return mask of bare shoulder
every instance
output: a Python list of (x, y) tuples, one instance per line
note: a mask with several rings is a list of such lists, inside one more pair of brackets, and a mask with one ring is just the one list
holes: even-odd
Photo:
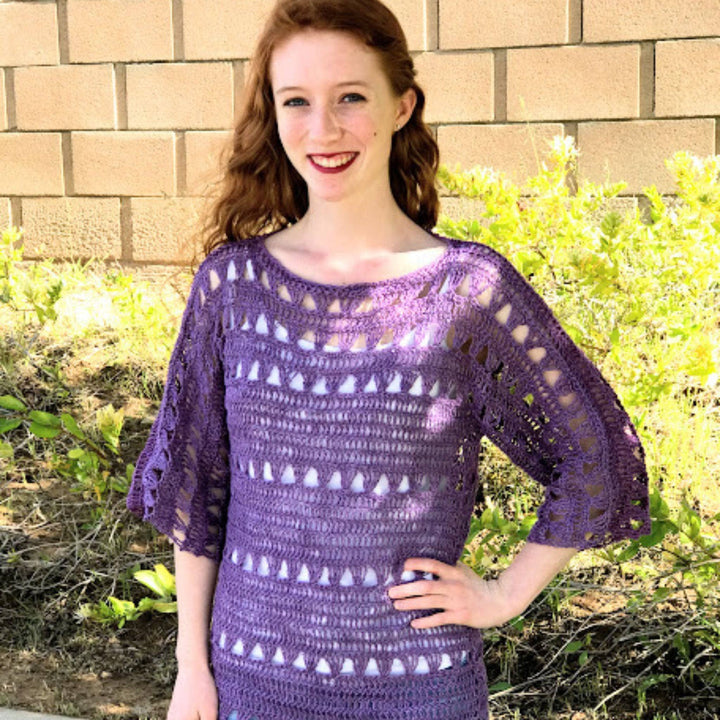
[(291, 225), (263, 237), (264, 246), (273, 252), (277, 250), (283, 252), (303, 251), (303, 240), (297, 231), (296, 226)]

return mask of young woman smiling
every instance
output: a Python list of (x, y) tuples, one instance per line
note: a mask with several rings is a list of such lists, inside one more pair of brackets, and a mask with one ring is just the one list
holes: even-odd
[[(177, 677), (168, 720), (485, 720), (488, 716), (487, 687), (480, 630), (503, 623), (521, 613), (576, 552), (648, 531), (647, 484), (641, 443), (613, 391), (562, 329), (548, 308), (506, 260), (486, 246), (441, 237), (433, 232), (439, 209), (434, 181), (439, 151), (422, 117), (424, 100), (402, 30), (393, 14), (378, 0), (279, 0), (259, 40), (243, 106), (224, 160), (225, 174), (206, 227), (205, 258), (195, 276), (170, 365), (161, 408), (136, 467), (127, 506), (174, 540), (178, 599)], [(477, 467), (481, 436), (487, 436), (548, 490), (527, 543), (508, 569), (494, 580), (481, 579), (459, 561), (480, 482)]]

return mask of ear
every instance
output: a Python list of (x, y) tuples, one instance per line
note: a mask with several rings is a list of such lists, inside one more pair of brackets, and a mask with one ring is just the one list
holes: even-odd
[(409, 88), (398, 100), (398, 109), (396, 115), (396, 128), (399, 124), (400, 128), (407, 123), (412, 115), (417, 102), (417, 96), (415, 91), (413, 88)]

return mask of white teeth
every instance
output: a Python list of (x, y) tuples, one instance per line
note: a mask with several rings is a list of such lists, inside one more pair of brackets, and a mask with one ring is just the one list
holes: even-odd
[(355, 154), (350, 153), (332, 157), (311, 156), (314, 162), (322, 167), (329, 168), (334, 168), (339, 167), (348, 163), (353, 159), (354, 155)]

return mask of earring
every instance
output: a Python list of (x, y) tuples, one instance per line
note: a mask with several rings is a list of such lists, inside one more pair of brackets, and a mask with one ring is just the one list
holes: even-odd
[(395, 132), (397, 132), (399, 131), (401, 127), (400, 123), (397, 123), (395, 126)]

